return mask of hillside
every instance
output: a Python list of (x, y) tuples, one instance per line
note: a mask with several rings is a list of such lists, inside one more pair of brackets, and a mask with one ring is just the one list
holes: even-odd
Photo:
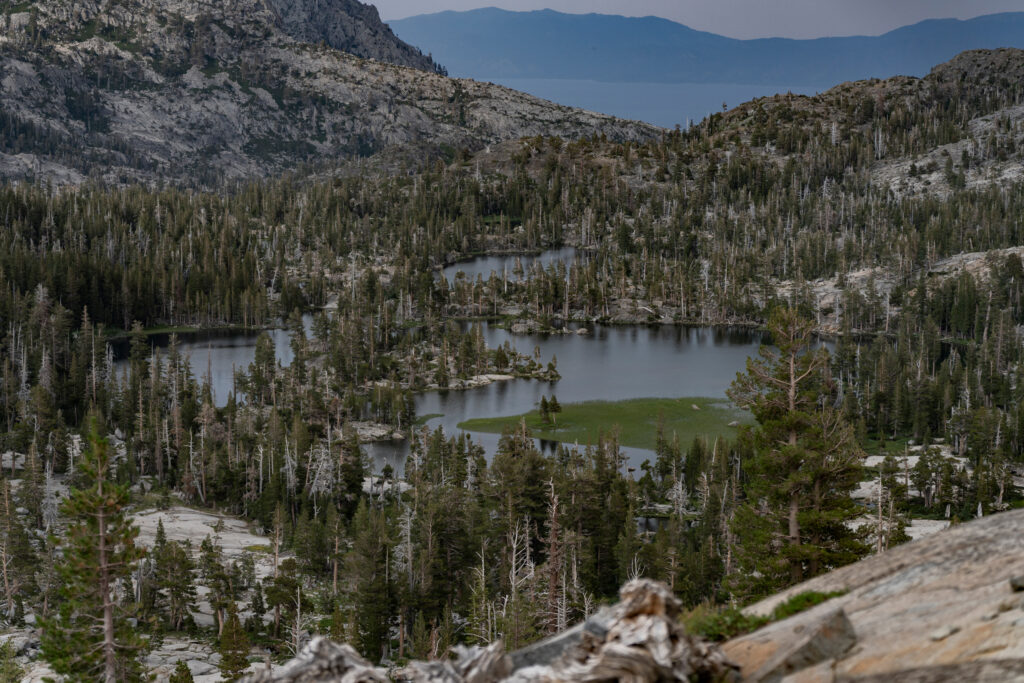
[[(345, 4), (281, 4), (281, 13), (259, 0), (212, 4), (182, 0), (136, 0), (112, 3), (51, 1), (2, 7), (5, 30), (0, 36), (0, 176), (10, 178), (38, 177), (75, 184), (90, 176), (109, 182), (162, 181), (205, 185), (281, 173), (302, 165), (333, 165), (344, 159), (371, 155), (394, 146), (425, 146), (415, 159), (460, 148), (477, 149), (491, 142), (541, 134), (576, 137), (600, 132), (617, 139), (639, 139), (656, 134), (656, 128), (563, 107), (490, 84), (451, 80), (424, 68), (430, 66), (378, 26), (375, 33), (348, 22)], [(334, 47), (413, 64), (417, 69), (359, 57)], [(368, 27), (374, 13), (353, 2)]]
[[(681, 609), (666, 587), (644, 580), (623, 587), (621, 603), (598, 612), (583, 624), (523, 650), (505, 654), (499, 642), (485, 648), (459, 649), (457, 661), (414, 662), (400, 671), (402, 681), (583, 681), (624, 679), (635, 681), (698, 680), (804, 683), (910, 681), (937, 683), (971, 680), (995, 683), (1024, 680), (1024, 602), (1022, 598), (1024, 553), (1018, 540), (1024, 531), (1024, 512), (1016, 511), (979, 520), (869, 558), (794, 587), (750, 608), (749, 612), (767, 615), (786, 600), (810, 593), (840, 594), (807, 610), (716, 646), (686, 633), (677, 620)], [(275, 672), (253, 675), (250, 682), (312, 682), (341, 680), (387, 681), (389, 672), (361, 659), (352, 649), (317, 639), (294, 661)]]
[[(97, 612), (92, 522), (78, 501), (112, 501), (109, 547), (129, 549), (133, 519), (150, 554), (120, 561), (115, 620), (124, 668), (161, 675), (186, 666), (199, 682), (260, 672), (311, 646), (297, 664), (257, 680), (315, 680), (302, 666), (324, 654), (334, 679), (381, 680), (386, 676), (423, 680), (724, 679), (730, 656), (749, 679), (842, 680), (1007, 680), (1020, 665), (1019, 530), (1024, 499), (1024, 181), (1024, 50), (966, 52), (926, 75), (845, 83), (815, 97), (767, 97), (638, 142), (534, 136), (481, 145), (399, 174), (317, 172), (264, 179), (216, 192), (166, 187), (6, 183), (0, 191), (0, 560), (11, 580), (0, 585), (1, 670), (78, 675), (66, 643), (86, 657), (97, 650), (51, 626)], [(758, 423), (737, 440), (693, 438), (651, 399), (641, 404), (653, 451), (626, 450), (629, 414), (590, 415), (601, 430), (554, 449), (536, 439), (571, 426), (574, 403), (627, 396), (629, 384), (678, 404), (691, 426), (718, 420), (699, 395), (720, 396), (726, 394)], [(447, 427), (463, 405), (481, 406), (480, 418), (521, 414), (537, 400), (540, 416), (497, 437), (467, 437)], [(735, 609), (801, 584), (755, 611), (823, 605), (716, 648), (694, 636), (726, 641), (759, 623)], [(413, 83), (453, 83), (427, 71), (352, 61), (332, 48), (318, 48), (356, 74), (404, 74)], [(142, 107), (151, 103), (103, 74), (85, 92)], [(72, 98), (47, 104), (12, 81), (4, 106), (85, 107)], [(241, 29), (209, 28), (214, 47), (243, 45)], [(73, 65), (26, 82), (56, 92)], [(40, 40), (29, 52), (55, 60), (70, 43)], [(267, 40), (283, 63), (296, 43), (271, 31)], [(242, 78), (205, 72), (202, 52), (185, 79)], [(77, 161), (70, 148), (44, 150), (56, 164)], [(760, 345), (764, 326), (788, 359)], [(111, 132), (89, 116), (77, 131)], [(209, 94), (186, 92), (185, 111)], [(716, 380), (714, 392), (697, 391), (707, 374)], [(136, 117), (112, 109), (118, 127)], [(457, 263), (478, 256), (472, 275)]]
[(312, 43), (323, 42), (330, 47), (364, 58), (420, 69), (443, 72), (443, 67), (415, 48), (398, 39), (387, 25), (383, 24), (375, 7), (355, 0), (271, 0), (269, 4), (278, 15), (281, 27), (288, 35), (301, 42)]
[(929, 20), (875, 37), (864, 36), (799, 40), (777, 39), (735, 40), (655, 17), (635, 18), (595, 14), (577, 15), (551, 11), (515, 12), (491, 8), (425, 15), (389, 22), (402, 39), (430, 52), (455, 75), (491, 79), (579, 79), (614, 82), (753, 83), (830, 86), (843, 81), (904, 75), (924, 76), (934, 64), (946, 61), (964, 50), (1024, 46), (1024, 12), (990, 15), (968, 20)]

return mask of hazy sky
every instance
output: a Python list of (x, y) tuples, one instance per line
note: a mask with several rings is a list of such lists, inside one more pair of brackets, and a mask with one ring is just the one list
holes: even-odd
[(463, 10), (495, 5), (510, 10), (530, 10), (546, 8), (575, 13), (592, 12), (633, 16), (657, 15), (677, 21), (694, 28), (739, 38), (779, 36), (797, 38), (819, 37), (829, 35), (874, 35), (928, 18), (966, 18), (998, 12), (1024, 10), (1024, 0), (504, 0), (368, 0), (377, 5), (383, 18), (387, 20), (450, 9)]

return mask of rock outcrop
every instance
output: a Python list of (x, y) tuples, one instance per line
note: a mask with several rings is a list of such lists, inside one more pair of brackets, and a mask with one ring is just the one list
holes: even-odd
[[(142, 181), (211, 186), (303, 168), (313, 170), (392, 150), (402, 150), (401, 163), (416, 163), (464, 148), (473, 151), (501, 141), (539, 135), (574, 137), (604, 134), (613, 139), (639, 139), (661, 134), (655, 127), (564, 107), (492, 84), (449, 79), (428, 69), (375, 19), (375, 11), (351, 0), (297, 1), (232, 0), (224, 3), (201, 0), (47, 0), (25, 5), (0, 5), (0, 178), (37, 178), (77, 184), (88, 177), (111, 183)], [(412, 68), (355, 56), (334, 46), (422, 67)]]
[[(505, 654), (499, 641), (485, 648), (461, 648), (455, 661), (416, 662), (399, 671), (390, 672), (395, 679), (420, 683), (483, 683), (505, 681), (511, 683), (571, 681), (682, 681), (695, 680), (724, 681), (732, 679), (735, 669), (717, 647), (687, 634), (678, 620), (681, 605), (665, 586), (648, 580), (636, 580), (623, 587), (619, 604), (601, 610), (583, 624), (521, 650)], [(246, 680), (250, 683), (315, 683), (337, 681), (374, 683), (389, 680), (389, 672), (372, 666), (347, 645), (339, 645), (317, 638), (281, 671), (255, 674)]]
[(572, 629), (518, 651), (504, 654), (500, 642), (485, 648), (461, 649), (455, 660), (416, 663), (395, 672), (372, 666), (351, 649), (319, 638), (281, 672), (256, 674), (248, 680), (252, 683), (403, 680), (425, 683), (560, 681), (734, 681), (802, 683), (879, 683), (886, 681), (937, 683), (1024, 681), (1024, 542), (1024, 510), (999, 514), (956, 527), (877, 555), (792, 588), (748, 608), (749, 614), (768, 615), (782, 602), (807, 591), (844, 593), (816, 607), (715, 647), (685, 632), (677, 620), (680, 605), (665, 586), (641, 579), (622, 588), (621, 601)]
[[(748, 608), (749, 613), (767, 615), (779, 604), (804, 591), (846, 593), (800, 614), (724, 644), (723, 651), (740, 666), (746, 681), (930, 681), (1024, 681), (1024, 592), (1015, 591), (1012, 581), (1024, 573), (1024, 510), (1002, 513), (967, 523), (893, 549), (801, 584)], [(836, 622), (838, 612), (849, 626)], [(796, 656), (802, 643), (805, 647), (803, 657)]]
[(364, 58), (430, 71), (443, 71), (442, 67), (414, 47), (400, 40), (387, 25), (383, 23), (375, 6), (354, 0), (268, 0), (281, 20), (282, 28), (296, 40), (309, 43), (323, 42), (336, 49)]

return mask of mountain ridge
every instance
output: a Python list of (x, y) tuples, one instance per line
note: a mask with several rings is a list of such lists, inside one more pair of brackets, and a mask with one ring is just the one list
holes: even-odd
[(304, 42), (313, 43), (322, 41), (334, 48), (357, 56), (415, 68), (443, 73), (444, 69), (417, 49), (398, 39), (390, 28), (382, 22), (375, 6), (362, 3), (356, 0), (266, 0), (280, 18), (283, 27), (291, 36)]
[(509, 78), (547, 78), (607, 81), (762, 83), (785, 83), (830, 86), (844, 81), (898, 75), (925, 75), (930, 68), (970, 48), (1024, 47), (1024, 11), (987, 15), (968, 20), (930, 19), (876, 36), (851, 36), (805, 40), (774, 38), (740, 40), (702, 31), (660, 17), (626, 17), (598, 14), (573, 15), (547, 10), (520, 12), (488, 8), (462, 12), (449, 11), (390, 21), (389, 26), (405, 41), (426, 48), (455, 75), (494, 79)]
[[(269, 0), (240, 0), (223, 5), (195, 0), (123, 0), (116, 2), (49, 0), (27, 6), (0, 5), (0, 144), (0, 177), (43, 178), (76, 185), (91, 176), (108, 183), (165, 181), (206, 186), (288, 172), (304, 165), (330, 166), (397, 147), (418, 149), (411, 162), (511, 139), (546, 134), (574, 137), (603, 133), (614, 139), (640, 139), (659, 134), (659, 128), (562, 106), (491, 84), (449, 79), (432, 69), (391, 64), (336, 50), (322, 36), (341, 44), (345, 38), (324, 21), (319, 42), (301, 40), (304, 3), (284, 23)], [(331, 18), (344, 17), (344, 5), (335, 3)], [(385, 33), (376, 34), (385, 47), (390, 44)]]

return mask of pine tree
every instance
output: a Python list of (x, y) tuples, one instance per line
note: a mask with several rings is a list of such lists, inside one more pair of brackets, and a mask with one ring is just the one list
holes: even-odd
[(562, 408), (555, 395), (552, 395), (548, 403), (548, 411), (552, 422), (557, 424), (557, 414), (562, 412)]
[(299, 566), (294, 558), (289, 557), (282, 561), (277, 576), (264, 579), (264, 593), (266, 604), (274, 608), (275, 619), (274, 626), (274, 637), (281, 637), (281, 623), (290, 624), (299, 606), (296, 601), (299, 587)]
[(178, 631), (182, 630), (190, 616), (197, 594), (194, 578), (195, 564), (191, 557), (190, 549), (175, 541), (170, 541), (163, 544), (155, 543), (153, 552), (156, 566), (156, 582), (158, 593), (157, 603), (166, 618), (168, 626), (173, 630)]
[(867, 551), (847, 523), (860, 514), (849, 494), (860, 478), (863, 453), (856, 443), (853, 430), (833, 407), (834, 388), (828, 375), (829, 359), (827, 349), (812, 350), (813, 324), (789, 309), (777, 309), (769, 320), (769, 332), (778, 352), (762, 346), (760, 358), (748, 360), (746, 373), (738, 375), (728, 394), (739, 405), (752, 411), (759, 427), (744, 434), (753, 448), (754, 457), (744, 464), (746, 503), (739, 508), (731, 526), (739, 542), (738, 552), (744, 593), (755, 597), (853, 561)]
[(228, 601), (227, 608), (227, 616), (220, 637), (218, 651), (221, 656), (221, 660), (218, 666), (225, 681), (235, 681), (240, 679), (248, 667), (249, 642), (238, 616), (236, 607), (233, 601)]
[(141, 677), (138, 656), (143, 644), (128, 623), (128, 609), (116, 602), (115, 593), (118, 582), (128, 582), (134, 564), (144, 553), (134, 543), (138, 531), (123, 511), (129, 500), (128, 488), (108, 482), (110, 463), (106, 440), (100, 438), (94, 420), (89, 438), (90, 446), (80, 461), (79, 470), (89, 483), (84, 488), (74, 489), (62, 506), (62, 513), (70, 522), (63, 544), (63, 558), (58, 568), (61, 583), (57, 595), (58, 612), (43, 622), (42, 650), (44, 658), (69, 681), (116, 681), (137, 680)]
[(345, 615), (342, 610), (339, 603), (335, 601), (330, 620), (328, 634), (330, 639), (338, 643), (344, 642), (345, 638), (346, 620)]
[(355, 618), (358, 626), (358, 646), (361, 652), (372, 661), (380, 661), (388, 643), (391, 613), (391, 593), (388, 577), (389, 542), (385, 517), (382, 512), (367, 508), (365, 501), (360, 501), (352, 523), (353, 546), (347, 558), (347, 569), (354, 583)]
[(28, 535), (16, 510), (12, 499), (9, 480), (3, 478), (0, 482), (0, 581), (2, 585), (6, 619), (11, 620), (15, 614), (17, 596), (25, 591), (34, 581), (35, 554)]
[(42, 503), (44, 498), (45, 485), (45, 477), (37, 446), (37, 441), (32, 441), (27, 456), (21, 485), (18, 489), (16, 497), (19, 505), (29, 511), (28, 517), (31, 528), (43, 529)]
[(194, 683), (194, 679), (188, 666), (184, 660), (179, 660), (176, 665), (169, 679), (168, 683)]
[(251, 615), (247, 618), (245, 626), (247, 631), (256, 636), (263, 631), (264, 624), (263, 618), (266, 613), (266, 606), (263, 593), (262, 585), (258, 582), (254, 584), (250, 598), (249, 609)]
[(17, 654), (11, 641), (9, 640), (0, 645), (0, 683), (20, 683), (23, 679), (25, 671), (16, 658)]

